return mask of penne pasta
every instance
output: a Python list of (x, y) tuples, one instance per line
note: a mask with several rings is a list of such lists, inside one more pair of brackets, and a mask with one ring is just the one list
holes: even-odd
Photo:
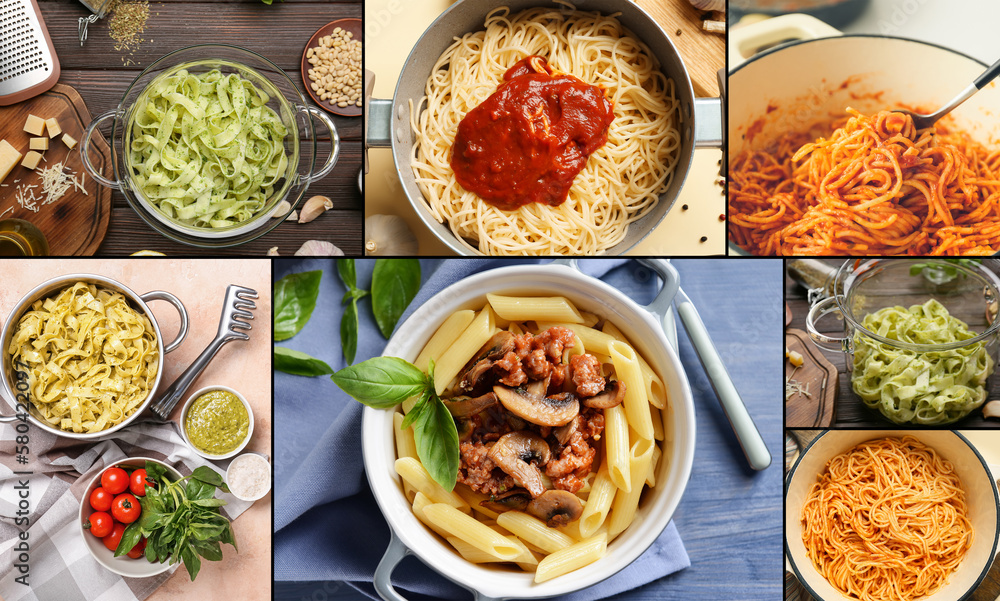
[(493, 335), (495, 326), (493, 310), (487, 304), (445, 352), (441, 356), (440, 360), (435, 367), (435, 386), (438, 395), (448, 388), (451, 382)]
[(577, 522), (581, 538), (587, 538), (595, 534), (606, 519), (618, 488), (611, 479), (608, 472), (607, 461), (601, 467), (594, 482), (591, 492), (580, 518)]
[(550, 321), (564, 321), (570, 323), (583, 323), (584, 319), (574, 305), (564, 297), (521, 297), (487, 294), (488, 302), (498, 317), (511, 321), (541, 320)]
[(479, 513), (488, 518), (495, 520), (499, 514), (479, 504), (490, 498), (486, 495), (473, 490), (467, 485), (458, 483), (453, 491), (460, 496), (474, 511)]
[(397, 411), (393, 416), (395, 439), (397, 458), (402, 458), (409, 457), (416, 458), (417, 456), (413, 430), (409, 427), (404, 431), (401, 426), (405, 416)]
[(608, 538), (607, 534), (603, 533), (555, 552), (540, 560), (535, 573), (535, 583), (543, 582), (568, 573), (590, 564), (603, 557), (606, 552)]
[(626, 492), (630, 490), (629, 443), (628, 426), (625, 411), (622, 405), (604, 409), (605, 423), (605, 457), (604, 462), (608, 467), (609, 477), (616, 487)]
[(656, 487), (656, 474), (662, 454), (662, 452), (659, 445), (654, 445), (649, 471), (646, 480), (646, 485), (651, 488)]
[(652, 440), (653, 436), (653, 429), (646, 394), (645, 385), (636, 353), (627, 343), (616, 341), (610, 345), (610, 354), (618, 378), (626, 385), (623, 405), (630, 425), (641, 438)]
[(617, 341), (615, 337), (598, 330), (580, 324), (567, 322), (554, 322), (538, 321), (538, 327), (540, 331), (556, 326), (563, 327), (572, 331), (579, 337), (590, 353), (599, 353), (605, 355), (609, 354), (608, 350), (611, 343)]
[(468, 503), (457, 494), (446, 490), (433, 480), (417, 458), (405, 457), (395, 460), (395, 470), (404, 481), (436, 503), (444, 503), (459, 509), (470, 509)]
[(451, 534), (438, 526), (438, 525), (427, 519), (423, 511), (426, 506), (433, 504), (433, 501), (421, 492), (416, 492), (413, 500), (411, 504), (414, 515), (424, 524), (440, 536), (446, 538)]
[(653, 439), (660, 441), (664, 440), (664, 434), (663, 421), (660, 410), (651, 404), (649, 406), (652, 427), (653, 427)]
[(444, 503), (435, 503), (422, 508), (425, 517), (433, 523), (453, 536), (461, 539), (473, 546), (503, 561), (512, 561), (521, 557), (524, 550), (521, 546), (512, 542), (506, 537), (452, 506)]
[(629, 492), (620, 492), (616, 495), (612, 505), (612, 510), (608, 522), (608, 536), (611, 540), (627, 528), (633, 521), (645, 480), (648, 475), (649, 467), (652, 457), (654, 445), (649, 445), (641, 448), (641, 454), (630, 458), (631, 485)]
[(643, 358), (642, 355), (637, 353), (637, 357), (641, 367), (648, 400), (648, 402), (659, 409), (665, 409), (667, 405), (667, 396), (665, 387), (661, 378), (657, 375)]
[(516, 511), (508, 511), (499, 515), (497, 519), (498, 524), (524, 541), (533, 545), (545, 552), (550, 553), (569, 546), (573, 544), (573, 539), (556, 529), (548, 527), (545, 523), (530, 515)]
[(437, 363), (446, 350), (450, 348), (469, 325), (475, 316), (475, 312), (471, 310), (461, 310), (455, 312), (446, 319), (427, 343), (414, 362), (417, 368), (426, 373), (429, 366), (429, 360), (432, 359)]
[(601, 321), (601, 319), (598, 315), (588, 312), (580, 311), (580, 314), (583, 320), (582, 325), (593, 328), (595, 325)]

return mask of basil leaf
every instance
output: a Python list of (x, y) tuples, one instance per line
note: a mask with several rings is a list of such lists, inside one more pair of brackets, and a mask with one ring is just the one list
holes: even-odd
[(138, 521), (134, 521), (127, 526), (124, 531), (117, 547), (114, 553), (114, 557), (119, 557), (126, 554), (136, 546), (142, 538), (141, 527)]
[(227, 522), (226, 528), (220, 537), (220, 541), (232, 545), (238, 553), (237, 545), (234, 534), (232, 528), (232, 524)]
[(317, 376), (331, 374), (335, 371), (328, 364), (305, 353), (282, 347), (275, 346), (274, 349), (274, 368), (283, 372), (303, 376)]
[(316, 271), (291, 274), (281, 279), (274, 284), (274, 340), (279, 341), (288, 339), (297, 334), (308, 321), (315, 307), (318, 295), (322, 271)]
[(409, 428), (412, 423), (417, 419), (419, 415), (428, 405), (429, 391), (425, 391), (417, 402), (405, 416), (400, 426), (402, 430)]
[(356, 280), (356, 272), (354, 259), (345, 258), (345, 259), (337, 259), (337, 267), (339, 276), (342, 281), (349, 290), (357, 289)]
[(371, 293), (368, 292), (370, 291), (354, 288), (347, 290), (342, 298), (342, 304), (344, 304), (351, 300), (360, 300)]
[(205, 499), (209, 499), (213, 497), (216, 489), (214, 485), (195, 479), (187, 480), (185, 490), (187, 498), (192, 501)]
[(192, 581), (194, 580), (200, 569), (200, 559), (195, 551), (189, 545), (185, 545), (181, 551), (181, 557)]
[(399, 319), (420, 288), (420, 265), (418, 259), (377, 259), (373, 273), (371, 288), (372, 306), (377, 325), (385, 338), (390, 337)]
[(429, 398), (426, 407), (414, 422), (414, 432), (418, 458), (433, 479), (444, 488), (449, 491), (453, 490), (456, 483), (459, 466), (459, 443), (456, 425), (452, 416), (439, 397), (435, 394)]
[(191, 477), (196, 480), (221, 488), (224, 484), (222, 476), (207, 466), (200, 466), (193, 471)]
[(356, 301), (352, 301), (346, 308), (342, 317), (340, 327), (341, 342), (343, 355), (346, 363), (350, 365), (354, 362), (356, 351), (358, 330), (359, 324)]
[[(193, 500), (191, 502), (193, 506), (208, 507), (217, 507), (226, 505), (227, 503), (225, 500), (216, 498), (203, 498), (199, 499)], [(214, 491), (214, 487), (212, 490)]]
[(219, 561), (223, 557), (220, 543), (217, 541), (207, 541), (195, 540), (191, 545), (196, 552), (204, 558), (210, 561)]
[(330, 378), (352, 398), (374, 408), (380, 409), (389, 408), (411, 397), (422, 393), (425, 387), (424, 373), (403, 359), (392, 357), (377, 357), (343, 369), (333, 374)]
[(156, 480), (165, 480), (166, 470), (161, 464), (150, 461), (146, 461), (145, 466), (148, 478)]

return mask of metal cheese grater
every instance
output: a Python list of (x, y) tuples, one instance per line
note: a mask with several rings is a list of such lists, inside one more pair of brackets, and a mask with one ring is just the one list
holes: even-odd
[(35, 0), (0, 0), (0, 106), (10, 105), (35, 96), (51, 88), (59, 78), (60, 67), (54, 48)]

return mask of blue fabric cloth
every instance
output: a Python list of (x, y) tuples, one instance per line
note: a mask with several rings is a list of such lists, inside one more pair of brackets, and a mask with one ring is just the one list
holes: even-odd
[[(275, 579), (281, 581), (345, 580), (374, 598), (370, 585), (375, 568), (388, 543), (389, 532), (365, 480), (360, 439), (361, 405), (348, 398), (327, 378), (303, 378), (275, 372), (275, 438)], [(321, 268), (324, 272), (317, 309), (303, 331), (282, 345), (319, 357), (336, 369), (345, 366), (339, 344), (340, 301), (344, 291), (332, 260), (275, 261), (274, 279), (293, 273)], [(647, 583), (689, 566), (689, 559), (673, 521), (653, 546), (629, 567), (604, 582), (564, 598), (568, 601), (584, 601), (603, 598)], [(618, 259), (580, 260), (584, 272), (604, 280), (641, 304), (650, 302), (658, 289), (658, 278), (649, 270), (635, 262)], [(537, 261), (529, 260), (461, 260), (422, 260), (422, 288), (404, 318), (446, 286), (473, 273), (500, 266)], [(468, 593), (415, 560), (407, 558), (395, 572), (394, 583), (401, 589), (439, 599), (468, 599)], [(380, 354), (386, 343), (375, 326), (368, 302), (361, 302), (357, 362)], [(366, 289), (370, 281), (373, 261), (357, 260), (358, 284)], [(717, 403), (710, 388), (695, 387), (696, 404)], [(700, 366), (690, 354), (683, 361), (691, 377)], [(754, 282), (753, 270), (742, 270), (747, 283)]]

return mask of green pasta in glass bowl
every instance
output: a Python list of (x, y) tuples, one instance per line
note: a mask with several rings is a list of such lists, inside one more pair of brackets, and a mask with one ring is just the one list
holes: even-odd
[[(936, 425), (955, 422), (983, 404), (987, 395), (987, 380), (995, 366), (985, 341), (962, 344), (978, 336), (966, 323), (952, 316), (944, 305), (933, 298), (923, 303), (906, 308), (899, 306), (886, 307), (864, 317), (861, 325), (868, 331), (898, 344), (881, 342), (857, 330), (853, 338), (853, 367), (851, 379), (853, 389), (869, 408), (876, 409), (891, 422)], [(932, 350), (917, 350), (924, 345), (934, 345)]]

